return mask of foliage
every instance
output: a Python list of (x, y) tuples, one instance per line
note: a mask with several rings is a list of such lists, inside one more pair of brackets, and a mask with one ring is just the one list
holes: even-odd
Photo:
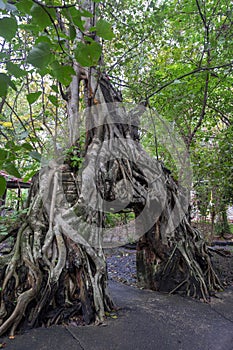
[[(0, 105), (0, 144), (2, 148), (0, 155), (1, 167), (10, 174), (19, 177), (23, 176), (26, 180), (33, 176), (38, 168), (36, 162), (40, 161), (42, 152), (49, 151), (57, 152), (57, 144), (61, 145), (64, 132), (63, 126), (66, 122), (67, 116), (65, 96), (69, 85), (75, 72), (73, 66), (75, 61), (87, 67), (97, 66), (102, 52), (102, 46), (94, 40), (96, 35), (110, 41), (114, 36), (110, 23), (101, 17), (96, 23), (93, 14), (84, 9), (82, 5), (70, 2), (64, 6), (63, 1), (56, 1), (52, 6), (49, 1), (42, 2), (30, 0), (24, 0), (11, 4), (5, 1), (1, 1), (0, 6), (1, 10), (0, 27), (0, 94), (2, 101)], [(78, 31), (85, 31), (85, 23), (89, 18), (93, 22), (89, 32), (85, 32), (83, 41), (77, 37)], [(6, 185), (3, 178), (0, 178), (0, 193), (3, 194)], [(73, 163), (81, 161), (78, 159), (72, 159)]]
[(1, 235), (8, 235), (9, 233), (17, 222), (27, 213), (28, 209), (19, 209), (21, 210), (13, 211), (5, 216), (3, 217), (0, 216), (0, 237), (1, 239)]
[[(192, 160), (194, 183), (197, 193), (202, 193), (203, 181), (208, 184), (207, 205), (211, 197), (214, 202), (216, 212), (221, 212), (223, 203), (228, 205), (232, 199), (232, 135), (232, 85), (233, 81), (232, 42), (233, 27), (232, 23), (233, 3), (224, 1), (182, 0), (178, 2), (173, 0), (147, 3), (138, 0), (136, 4), (126, 0), (115, 5), (109, 0), (106, 6), (109, 18), (115, 18), (117, 25), (116, 38), (106, 52), (108, 73), (113, 82), (121, 89), (124, 96), (127, 100), (145, 101), (170, 123), (172, 127), (182, 136)], [(171, 154), (160, 144), (155, 144), (153, 136), (148, 135), (142, 141), (154, 156), (165, 162), (166, 166), (174, 171), (174, 165)]]

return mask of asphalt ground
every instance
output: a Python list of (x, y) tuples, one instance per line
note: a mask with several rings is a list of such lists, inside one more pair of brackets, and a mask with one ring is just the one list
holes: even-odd
[(104, 325), (98, 326), (93, 325), (76, 327), (72, 326), (53, 326), (49, 328), (39, 328), (31, 330), (21, 335), (16, 335), (15, 339), (0, 338), (0, 344), (4, 344), (4, 349), (16, 350), (130, 350), (233, 350), (233, 287), (229, 287), (224, 292), (218, 293), (217, 298), (212, 298), (211, 303), (207, 304), (190, 298), (171, 295), (135, 288), (111, 280), (109, 284), (111, 294), (116, 304), (120, 309), (117, 313), (108, 316)]

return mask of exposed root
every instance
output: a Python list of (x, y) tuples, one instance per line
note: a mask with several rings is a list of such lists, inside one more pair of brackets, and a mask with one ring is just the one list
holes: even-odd
[[(1, 301), (0, 316), (1, 320), (0, 335), (8, 332), (12, 336), (19, 327), (23, 329), (30, 327), (68, 322), (72, 319), (78, 323), (83, 322), (88, 323), (96, 321), (100, 322), (104, 320), (105, 310), (112, 310), (113, 304), (107, 292), (106, 271), (106, 264), (100, 246), (97, 253), (79, 232), (85, 226), (85, 222), (75, 215), (73, 209), (79, 207), (76, 202), (74, 208), (65, 206), (60, 210), (61, 203), (65, 198), (59, 195), (61, 191), (58, 172), (51, 170), (53, 174), (49, 171), (50, 182), (44, 180), (42, 172), (42, 188), (34, 197), (27, 217), (24, 224), (19, 231), (11, 254), (1, 256)], [(52, 197), (44, 202), (43, 196), (48, 189), (52, 189)], [(86, 218), (90, 219), (87, 212)]]
[(208, 247), (200, 232), (189, 224), (185, 212), (182, 220), (172, 232), (167, 231), (169, 217), (167, 213), (172, 213), (173, 207), (176, 201), (171, 198), (176, 196), (177, 186), (171, 177), (167, 177), (167, 189), (168, 193), (166, 205), (157, 223), (140, 239), (137, 249), (137, 269), (139, 284), (140, 286), (151, 289), (161, 291), (184, 294), (195, 298), (199, 298), (207, 302), (210, 300), (210, 296), (215, 292), (223, 288), (221, 283), (213, 268)]

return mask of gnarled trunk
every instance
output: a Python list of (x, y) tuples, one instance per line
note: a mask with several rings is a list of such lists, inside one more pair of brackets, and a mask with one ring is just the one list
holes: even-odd
[(191, 226), (188, 220), (188, 214), (186, 211), (183, 216), (174, 226), (172, 230), (169, 230), (169, 219), (171, 218), (177, 199), (179, 188), (171, 176), (167, 175), (166, 187), (167, 193), (167, 199), (163, 210), (157, 222), (139, 240), (137, 246), (137, 269), (138, 283), (140, 287), (148, 288), (154, 290), (174, 293), (174, 292), (199, 298), (207, 301), (214, 292), (222, 288), (221, 283), (213, 268), (210, 255), (207, 244), (199, 231)]
[[(71, 169), (64, 158), (50, 161), (48, 166), (44, 167), (34, 179), (28, 201), (28, 213), (23, 219), (24, 223), (19, 229), (14, 238), (14, 242), (7, 238), (8, 251), (0, 255), (1, 288), (0, 329), (0, 335), (9, 332), (13, 335), (16, 329), (63, 323), (72, 320), (80, 323), (103, 322), (106, 311), (113, 309), (113, 304), (108, 293), (106, 264), (101, 244), (103, 223), (103, 212), (98, 204), (93, 207), (87, 202), (83, 203), (87, 192), (90, 197), (95, 189), (95, 183), (91, 180), (93, 168), (95, 170), (96, 156), (100, 152), (101, 144), (94, 140), (95, 131), (91, 130), (87, 134), (87, 148), (84, 168), (82, 172), (78, 174), (78, 169)], [(106, 101), (104, 96), (98, 87), (96, 94), (104, 102), (113, 102), (115, 98), (110, 89), (107, 97), (111, 101)]]

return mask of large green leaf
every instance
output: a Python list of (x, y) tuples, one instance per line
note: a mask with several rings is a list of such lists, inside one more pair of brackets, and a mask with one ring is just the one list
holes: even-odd
[(23, 76), (27, 75), (27, 72), (21, 69), (18, 65), (14, 64), (11, 62), (7, 62), (6, 67), (9, 73), (16, 77), (17, 78), (23, 77)]
[(83, 31), (85, 30), (84, 25), (85, 22), (82, 20), (82, 16), (81, 12), (74, 7), (72, 7), (68, 9), (63, 9), (63, 11), (62, 11), (65, 17), (69, 20), (71, 26), (72, 24), (76, 25), (79, 29)]
[(78, 42), (77, 48), (75, 52), (75, 57), (76, 59), (82, 66), (87, 67), (93, 66), (97, 65), (102, 52), (102, 48), (101, 45), (93, 41), (93, 42), (86, 44), (80, 42), (79, 44)]
[(8, 152), (6, 150), (2, 149), (0, 149), (0, 160), (5, 160), (7, 158)]
[(9, 78), (5, 73), (0, 73), (0, 97), (3, 97), (7, 95), (8, 86)]
[(54, 61), (51, 65), (52, 71), (51, 70), (51, 75), (53, 76), (64, 85), (67, 86), (71, 83), (72, 79), (72, 76), (76, 74), (75, 73), (74, 69), (70, 66), (61, 65), (58, 61)]
[(32, 148), (31, 144), (25, 142), (25, 143), (22, 144), (22, 148), (27, 149), (25, 150), (32, 151), (33, 150), (33, 146)]
[[(46, 11), (43, 7), (36, 4), (34, 4), (31, 9), (31, 13), (33, 20), (33, 22), (37, 24), (41, 29), (43, 29), (52, 24), (51, 19), (52, 17), (52, 19), (54, 18), (56, 14), (54, 9), (50, 9), (46, 8)], [(50, 17), (51, 15), (51, 18)]]
[(19, 11), (23, 12), (25, 14), (29, 14), (32, 6), (33, 4), (31, 0), (21, 0), (16, 3), (16, 7), (17, 7)]
[(45, 42), (41, 42), (30, 51), (27, 58), (28, 63), (32, 64), (35, 67), (43, 69), (44, 68), (49, 64), (53, 57), (50, 51), (50, 47), (49, 43)]
[(96, 27), (96, 31), (97, 35), (101, 37), (106, 40), (112, 40), (114, 37), (115, 36), (113, 32), (112, 27), (110, 23), (103, 19), (101, 19), (97, 22)]
[(38, 44), (42, 42), (47, 42), (51, 47), (52, 43), (50, 39), (47, 35), (40, 35), (36, 38), (35, 43), (36, 47)]
[(53, 95), (49, 95), (48, 98), (51, 103), (57, 107), (59, 107), (59, 105), (57, 97)]
[(83, 17), (92, 18), (93, 17), (93, 13), (90, 12), (84, 9), (82, 9), (81, 12), (81, 16)]
[(69, 36), (71, 41), (75, 41), (73, 40), (75, 39), (77, 34), (76, 35), (76, 30), (75, 25), (74, 27), (71, 23), (69, 26)]
[(41, 161), (41, 154), (36, 151), (33, 151), (28, 154), (31, 156), (31, 157), (39, 162)]
[(17, 22), (15, 18), (13, 17), (5, 17), (0, 19), (0, 36), (1, 36), (7, 40), (10, 41), (13, 39), (16, 33), (17, 29)]
[(17, 178), (21, 178), (21, 176), (17, 168), (16, 168), (14, 164), (9, 162), (9, 163), (3, 165), (3, 169), (6, 170), (6, 171), (8, 174), (13, 176)]
[(1, 175), (0, 176), (0, 196), (4, 196), (3, 195), (5, 192), (7, 183), (6, 182), (5, 178)]
[(28, 101), (30, 105), (37, 101), (40, 96), (41, 96), (42, 92), (43, 91), (39, 91), (37, 92), (28, 94), (27, 97), (27, 101)]
[(11, 86), (16, 92), (16, 87), (14, 83), (11, 80), (9, 76), (8, 76), (4, 73), (0, 73), (0, 97), (3, 97), (7, 95), (8, 87)]
[(51, 85), (51, 88), (54, 92), (59, 93), (59, 90), (57, 85)]
[(29, 133), (28, 131), (22, 131), (24, 132), (20, 132), (17, 136), (18, 141), (19, 140), (23, 140), (28, 137)]

